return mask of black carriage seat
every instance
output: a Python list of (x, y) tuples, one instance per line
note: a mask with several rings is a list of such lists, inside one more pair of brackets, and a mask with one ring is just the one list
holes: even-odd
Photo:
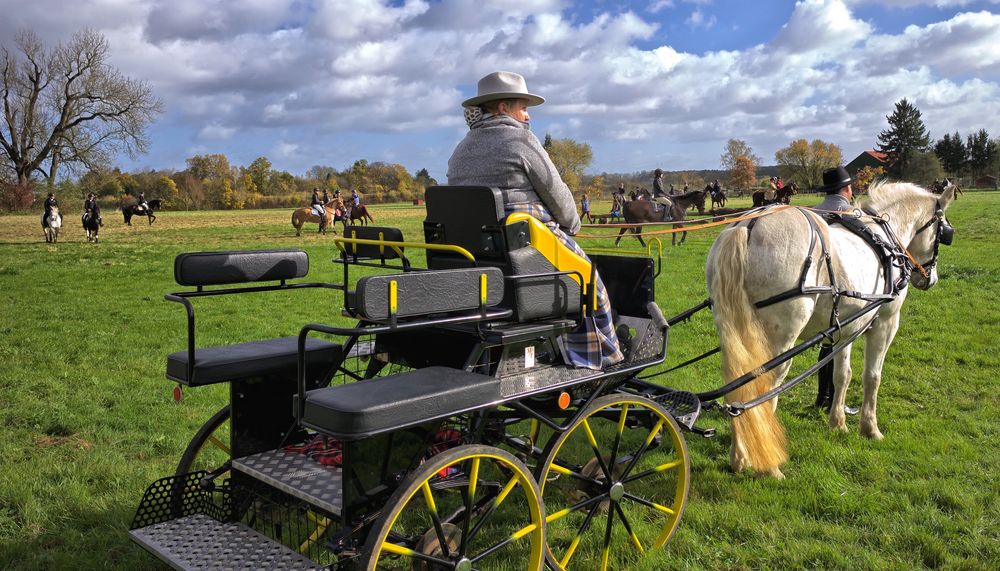
[[(179, 285), (198, 287), (196, 292), (169, 294), (167, 299), (185, 304), (189, 315), (188, 350), (171, 353), (167, 359), (166, 377), (191, 387), (229, 381), (280, 376), (294, 379), (297, 368), (297, 337), (293, 336), (197, 349), (194, 342), (194, 310), (189, 301), (192, 297), (315, 286), (320, 284), (285, 284), (289, 280), (305, 277), (309, 269), (308, 253), (300, 250), (258, 250), (253, 251), (204, 252), (182, 253), (175, 258), (174, 268), (175, 280)], [(312, 371), (328, 371), (343, 359), (341, 345), (318, 339), (308, 339), (306, 347), (307, 363)], [(205, 290), (205, 286), (229, 286), (279, 281), (281, 286), (230, 287), (225, 289)]]
[(301, 425), (343, 440), (354, 440), (435, 420), (493, 405), (501, 401), (500, 380), (494, 377), (445, 367), (433, 366), (384, 377), (307, 391)]
[[(497, 267), (506, 275), (505, 299), (501, 305), (514, 311), (513, 319), (520, 322), (564, 317), (581, 313), (581, 291), (586, 291), (592, 278), (591, 264), (562, 244), (546, 226), (527, 214), (517, 213), (505, 216), (502, 194), (495, 188), (477, 186), (434, 186), (427, 188), (425, 196), (427, 215), (424, 225), (425, 241), (432, 244), (448, 244), (460, 246), (472, 253), (478, 266)], [(427, 264), (429, 269), (444, 269), (471, 266), (471, 262), (454, 252), (427, 250)], [(534, 274), (548, 274), (559, 271), (574, 271), (579, 273), (567, 275), (528, 277)]]
[[(278, 338), (196, 349), (192, 377), (188, 377), (189, 356), (187, 351), (181, 351), (170, 354), (167, 359), (167, 378), (191, 387), (255, 377), (267, 377), (282, 373), (294, 376), (297, 366), (297, 335)], [(306, 356), (308, 371), (328, 370), (341, 360), (341, 345), (310, 337), (306, 344)]]

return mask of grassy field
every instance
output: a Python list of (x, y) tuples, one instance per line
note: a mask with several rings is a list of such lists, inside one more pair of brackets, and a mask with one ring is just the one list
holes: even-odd
[[(335, 250), (329, 238), (310, 232), (296, 239), (286, 210), (238, 212), (162, 212), (154, 226), (125, 227), (115, 212), (107, 212), (100, 244), (87, 244), (77, 216), (68, 217), (60, 244), (43, 242), (36, 214), (0, 218), (0, 569), (159, 569), (158, 562), (127, 540), (127, 528), (146, 484), (170, 472), (195, 429), (226, 401), (224, 386), (189, 390), (180, 404), (171, 401), (172, 384), (164, 378), (166, 354), (184, 348), (185, 322), (181, 307), (163, 300), (163, 294), (180, 288), (173, 283), (173, 256), (184, 251), (300, 247), (310, 252), (313, 280), (339, 281), (339, 269), (329, 262)], [(865, 441), (856, 434), (857, 418), (848, 417), (848, 434), (830, 433), (822, 415), (810, 407), (816, 386), (809, 381), (783, 399), (779, 411), (790, 437), (791, 455), (784, 482), (731, 474), (728, 469), (729, 429), (721, 415), (704, 415), (700, 424), (719, 428), (717, 439), (687, 435), (693, 463), (690, 499), (680, 529), (666, 550), (643, 561), (643, 569), (910, 569), (914, 568), (995, 569), (1000, 561), (1000, 479), (1000, 419), (998, 327), (1000, 287), (1000, 193), (966, 193), (948, 214), (957, 231), (954, 247), (942, 249), (939, 285), (927, 292), (911, 291), (899, 334), (885, 365), (879, 413), (884, 442)], [(199, 305), (199, 344), (209, 345), (296, 334), (303, 322), (338, 320), (341, 299), (329, 292), (303, 291), (288, 295), (263, 294)], [(658, 280), (657, 300), (669, 316), (705, 299), (704, 259), (717, 230), (691, 233), (685, 246), (664, 249), (664, 272)], [(672, 329), (668, 362), (677, 363), (717, 344), (710, 316), (704, 315)], [(699, 391), (719, 384), (718, 361), (712, 359), (661, 378), (665, 385)], [(373, 207), (378, 223), (401, 227), (408, 238), (421, 239), (422, 207)], [(860, 402), (860, 341), (856, 348), (849, 402)], [(609, 239), (583, 240), (584, 246), (609, 246)], [(793, 367), (800, 370), (816, 355), (810, 352)], [(804, 197), (797, 203), (814, 204), (819, 197)], [(607, 212), (607, 204), (597, 203), (594, 212)]]

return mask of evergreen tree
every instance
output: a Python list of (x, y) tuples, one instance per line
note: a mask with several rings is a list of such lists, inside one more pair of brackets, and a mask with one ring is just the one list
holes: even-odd
[(967, 156), (966, 148), (957, 130), (953, 135), (945, 134), (943, 138), (937, 141), (934, 147), (934, 151), (941, 163), (946, 173), (955, 176), (966, 166)]
[(968, 152), (968, 164), (972, 175), (975, 177), (981, 176), (986, 171), (990, 164), (992, 157), (996, 152), (995, 143), (990, 141), (988, 133), (985, 129), (980, 129), (979, 131), (968, 136), (966, 148)]
[(930, 142), (930, 136), (922, 120), (920, 111), (904, 98), (895, 104), (895, 111), (888, 117), (889, 129), (881, 131), (878, 137), (878, 150), (888, 155), (888, 171), (891, 176), (901, 177), (914, 155), (927, 150)]

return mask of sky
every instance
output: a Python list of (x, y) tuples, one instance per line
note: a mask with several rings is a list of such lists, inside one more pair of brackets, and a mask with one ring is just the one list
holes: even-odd
[(798, 138), (819, 139), (840, 145), (846, 162), (873, 146), (897, 100), (908, 98), (920, 111), (933, 139), (958, 131), (964, 135), (982, 128), (1000, 136), (1000, 0), (829, 0), (775, 1), (719, 0), (648, 0), (635, 2), (538, 0), (60, 0), (0, 0), (0, 44), (11, 49), (18, 30), (33, 29), (49, 46), (64, 42), (83, 26), (101, 31), (111, 44), (111, 63), (127, 76), (148, 82), (165, 106), (149, 130), (150, 152), (136, 158), (118, 157), (123, 169), (183, 169), (188, 156), (223, 152), (237, 166), (266, 155), (276, 168), (300, 175), (316, 164), (346, 170), (357, 158), (403, 164), (411, 173), (423, 168), (443, 183), (449, 155), (467, 130), (460, 103), (475, 94), (478, 78), (497, 70), (524, 74), (530, 91), (546, 98), (545, 104), (531, 109), (533, 133), (589, 143), (594, 153), (588, 173), (717, 168), (728, 138), (746, 140), (765, 165), (774, 163), (774, 152)]

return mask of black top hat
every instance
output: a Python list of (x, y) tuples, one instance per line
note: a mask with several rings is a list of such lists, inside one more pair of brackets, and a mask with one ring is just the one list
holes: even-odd
[(825, 193), (830, 194), (835, 193), (852, 183), (852, 178), (846, 169), (842, 166), (829, 169), (823, 172), (823, 180), (824, 186), (820, 189)]

